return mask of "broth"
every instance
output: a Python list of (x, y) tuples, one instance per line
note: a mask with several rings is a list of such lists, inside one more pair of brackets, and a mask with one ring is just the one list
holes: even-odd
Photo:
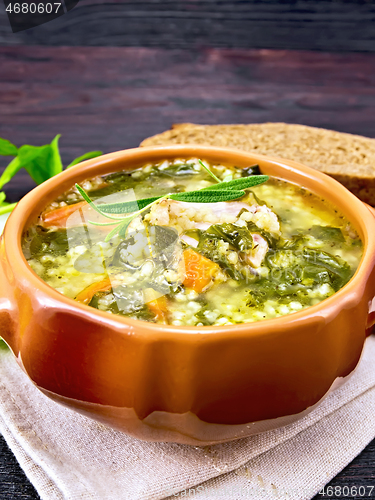
[[(195, 203), (165, 198), (157, 201), (132, 220), (125, 234), (117, 234), (105, 241), (113, 227), (98, 224), (116, 223), (99, 214), (84, 201), (79, 191), (74, 187), (48, 206), (33, 226), (23, 236), (23, 251), (32, 269), (45, 281), (62, 294), (103, 311), (146, 321), (177, 325), (207, 326), (259, 321), (295, 312), (318, 303), (335, 293), (348, 282), (356, 270), (362, 255), (362, 243), (347, 220), (325, 201), (298, 186), (271, 177), (267, 182), (248, 189), (242, 198), (214, 203)], [(100, 208), (105, 203), (116, 203), (122, 200), (136, 200), (202, 189), (216, 183), (196, 159), (167, 161), (88, 180), (80, 184)], [(228, 181), (260, 173), (256, 166), (243, 169), (232, 166), (206, 164), (218, 179)]]

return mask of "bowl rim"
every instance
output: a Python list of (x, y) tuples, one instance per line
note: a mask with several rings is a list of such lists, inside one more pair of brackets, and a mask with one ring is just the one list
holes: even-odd
[[(369, 250), (375, 248), (375, 231), (369, 231), (369, 224), (375, 229), (375, 217), (366, 205), (337, 181), (323, 173), (291, 160), (257, 154), (232, 148), (225, 148), (188, 144), (184, 145), (141, 147), (118, 151), (85, 161), (66, 170), (33, 189), (22, 198), (6, 222), (3, 235), (8, 264), (16, 266), (21, 272), (23, 281), (27, 280), (32, 286), (54, 301), (48, 305), (58, 306), (91, 320), (121, 329), (128, 335), (131, 329), (132, 334), (144, 336), (150, 331), (157, 332), (165, 338), (176, 339), (176, 335), (190, 339), (205, 338), (214, 334), (216, 338), (226, 338), (227, 334), (243, 336), (277, 334), (294, 325), (315, 320), (321, 321), (333, 314), (337, 315), (337, 308), (346, 309), (359, 301), (369, 276), (375, 265), (375, 253)], [(319, 187), (325, 186), (336, 198), (342, 196), (342, 201), (350, 213), (351, 222), (362, 232), (363, 254), (355, 274), (346, 285), (332, 295), (317, 304), (293, 313), (261, 321), (226, 325), (218, 325), (201, 327), (185, 325), (163, 325), (110, 314), (90, 307), (63, 295), (44, 281), (32, 270), (23, 254), (21, 246), (21, 238), (24, 230), (40, 211), (36, 209), (51, 192), (61, 193), (74, 183), (73, 179), (80, 177), (84, 179), (89, 177), (88, 173), (95, 168), (104, 172), (116, 159), (133, 161), (134, 165), (151, 162), (150, 156), (157, 156), (159, 160), (163, 160), (163, 154), (171, 158), (217, 156), (229, 155), (259, 163), (268, 162), (285, 171), (297, 172), (310, 179)], [(222, 164), (233, 164), (233, 160), (227, 161), (222, 159)], [(324, 199), (335, 206), (331, 199), (320, 195)], [(66, 188), (60, 188), (62, 181)], [(319, 188), (316, 193), (319, 197)]]

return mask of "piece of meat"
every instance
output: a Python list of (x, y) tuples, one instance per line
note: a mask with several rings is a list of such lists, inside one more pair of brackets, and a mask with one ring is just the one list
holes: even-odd
[(165, 225), (175, 227), (180, 233), (188, 229), (200, 228), (201, 229), (207, 229), (210, 225), (222, 222), (235, 222), (238, 218), (238, 216), (243, 208), (251, 212), (256, 212), (257, 206), (252, 206), (246, 203), (242, 202), (195, 203), (182, 202), (168, 199), (164, 199), (159, 203), (153, 206), (150, 212), (145, 218), (151, 225)]
[(241, 253), (240, 255), (243, 261), (247, 264), (254, 268), (260, 267), (268, 251), (268, 245), (266, 241), (263, 237), (256, 233), (252, 233), (253, 240), (254, 244), (254, 248), (250, 252), (246, 253)]

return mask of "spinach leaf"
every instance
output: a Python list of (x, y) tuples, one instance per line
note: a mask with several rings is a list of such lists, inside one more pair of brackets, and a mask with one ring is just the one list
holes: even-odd
[(309, 230), (309, 234), (315, 238), (324, 241), (344, 242), (345, 239), (340, 228), (336, 227), (328, 226), (313, 225)]
[(57, 135), (49, 145), (41, 146), (39, 147), (26, 145), (22, 146), (18, 149), (18, 156), (11, 161), (4, 171), (0, 179), (0, 190), (21, 168), (25, 168), (34, 181), (39, 184), (62, 171), (62, 165), (58, 146), (58, 142), (60, 135)]
[(208, 235), (206, 231), (201, 233), (200, 241), (196, 249), (199, 253), (216, 263), (232, 278), (238, 281), (245, 279), (245, 273), (243, 273), (241, 268), (238, 264), (237, 266), (229, 262), (227, 253), (222, 250), (220, 243), (221, 239), (215, 236), (209, 234)]
[(199, 170), (194, 169), (195, 165), (194, 163), (190, 163), (186, 162), (188, 163), (176, 163), (168, 165), (168, 167), (162, 169), (156, 168), (159, 174), (163, 174), (165, 175), (174, 177), (175, 176), (180, 176), (195, 175), (200, 173)]
[(351, 268), (347, 262), (340, 258), (323, 251), (306, 248), (303, 251), (303, 256), (306, 262), (325, 268), (330, 273), (332, 281), (332, 285), (335, 290), (336, 291), (342, 287), (350, 278), (352, 274)]
[(69, 248), (68, 239), (66, 230), (54, 231), (50, 231), (46, 230), (41, 226), (37, 226), (37, 230), (32, 239), (29, 247), (32, 258), (38, 258), (45, 254), (51, 254), (57, 256), (61, 255), (65, 255)]
[(18, 152), (18, 150), (16, 146), (9, 141), (2, 138), (0, 138), (0, 155), (5, 156), (17, 156)]
[(235, 225), (231, 223), (224, 223), (220, 224), (215, 224), (209, 227), (205, 232), (208, 237), (212, 237), (221, 239), (231, 244), (238, 250), (245, 253), (251, 251), (253, 248), (253, 239), (248, 229), (244, 227), (240, 227)]
[[(11, 180), (16, 173), (23, 168), (26, 170), (34, 181), (39, 184), (56, 175), (61, 172), (63, 168), (59, 151), (58, 142), (60, 135), (57, 135), (50, 144), (39, 146), (24, 145), (19, 148), (7, 140), (0, 138), (0, 155), (7, 156), (15, 156), (5, 169), (0, 178), (0, 189)], [(16, 204), (12, 204), (6, 203), (2, 192), (0, 192), (0, 214), (12, 211)], [(98, 156), (103, 153), (97, 151), (93, 151), (81, 156), (72, 162), (69, 167), (84, 160)]]

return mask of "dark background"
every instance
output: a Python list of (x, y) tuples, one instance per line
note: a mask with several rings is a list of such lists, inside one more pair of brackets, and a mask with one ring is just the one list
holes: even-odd
[(81, 46), (140, 46), (189, 49), (205, 47), (264, 48), (333, 51), (356, 51), (375, 52), (374, 32), (375, 12), (374, 1), (316, 0), (283, 1), (265, 0), (256, 1), (232, 0), (110, 0), (106, 2), (99, 0), (80, 0), (78, 6), (62, 18), (34, 29), (11, 35), (7, 20), (1, 19), (0, 43), (10, 45), (31, 44)]
[[(60, 146), (64, 164), (89, 150), (112, 151), (136, 146), (146, 137), (163, 131), (176, 122), (217, 123), (251, 123), (273, 121), (304, 124), (375, 137), (375, 1), (302, 1), (178, 0), (118, 1), (81, 0), (76, 8), (60, 18), (37, 28), (12, 34), (3, 4), (0, 0), (0, 136), (11, 140), (19, 146), (25, 143), (40, 145), (50, 142), (57, 133), (61, 133)], [(38, 495), (25, 477), (4, 441), (0, 438), (0, 499), (37, 499)], [(375, 484), (375, 440), (329, 484), (342, 486), (370, 486)], [(16, 201), (34, 185), (21, 171), (6, 189), (9, 201)], [(0, 173), (8, 160), (0, 157)]]

